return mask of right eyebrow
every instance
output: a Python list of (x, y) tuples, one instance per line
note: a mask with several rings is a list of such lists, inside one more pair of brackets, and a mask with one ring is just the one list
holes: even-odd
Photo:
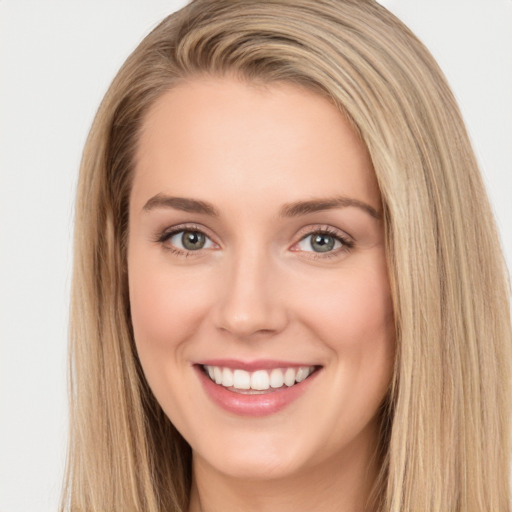
[(143, 211), (150, 211), (157, 208), (169, 208), (183, 211), (208, 215), (209, 216), (218, 217), (219, 213), (212, 204), (204, 201), (187, 198), (170, 196), (163, 194), (157, 194), (148, 200), (143, 207)]

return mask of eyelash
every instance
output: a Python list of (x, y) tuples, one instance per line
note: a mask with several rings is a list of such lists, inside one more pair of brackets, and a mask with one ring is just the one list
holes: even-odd
[(165, 230), (157, 237), (156, 242), (161, 244), (165, 250), (169, 251), (174, 254), (179, 256), (186, 257), (193, 256), (195, 252), (200, 252), (200, 250), (196, 251), (189, 251), (178, 248), (171, 244), (167, 243), (173, 236), (182, 232), (195, 232), (203, 234), (207, 239), (212, 239), (205, 232), (204, 228), (200, 226), (192, 224), (185, 225), (176, 226), (170, 229)]
[(300, 251), (307, 254), (307, 257), (313, 259), (325, 259), (338, 257), (342, 253), (348, 253), (353, 249), (355, 244), (353, 240), (339, 231), (329, 226), (318, 226), (310, 230), (309, 230), (300, 237), (299, 241), (294, 244), (294, 247), (309, 237), (317, 235), (326, 235), (341, 243), (341, 247), (324, 253), (313, 251)]
[[(353, 240), (342, 234), (337, 230), (329, 226), (318, 226), (309, 230), (302, 235), (298, 241), (293, 244), (294, 247), (309, 237), (316, 235), (326, 235), (331, 237), (341, 243), (341, 247), (337, 249), (322, 253), (314, 251), (296, 251), (306, 253), (308, 258), (315, 259), (325, 259), (339, 256), (340, 253), (347, 253), (351, 251), (355, 244)], [(193, 251), (189, 251), (178, 248), (168, 242), (174, 235), (184, 232), (195, 232), (200, 233), (210, 240), (212, 239), (206, 234), (204, 229), (200, 226), (191, 224), (192, 225), (181, 225), (165, 230), (156, 237), (156, 242), (161, 244), (165, 249), (178, 256), (187, 257), (195, 255), (194, 253), (198, 253), (202, 250)]]

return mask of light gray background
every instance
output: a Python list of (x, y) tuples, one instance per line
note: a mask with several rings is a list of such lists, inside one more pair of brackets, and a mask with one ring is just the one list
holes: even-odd
[[(0, 512), (47, 512), (56, 510), (63, 471), (66, 437), (66, 339), (70, 277), (73, 197), (82, 146), (97, 106), (119, 66), (140, 40), (160, 19), (186, 2), (173, 0), (0, 0)], [(498, 220), (510, 268), (512, 254), (512, 0), (382, 0), (384, 4), (405, 21), (428, 46), (444, 70), (458, 98), (485, 177)]]

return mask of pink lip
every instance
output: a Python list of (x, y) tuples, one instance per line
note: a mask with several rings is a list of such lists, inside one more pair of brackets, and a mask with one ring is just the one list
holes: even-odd
[[(244, 394), (235, 392), (213, 382), (204, 372), (200, 365), (193, 365), (196, 371), (206, 393), (213, 402), (225, 410), (236, 415), (258, 417), (274, 414), (281, 410), (296, 400), (306, 391), (317, 375), (320, 371), (316, 371), (303, 381), (288, 388), (286, 387), (259, 394)], [(259, 360), (257, 369), (278, 368), (287, 367), (296, 365), (283, 364), (283, 362), (278, 362), (275, 366), (273, 361), (272, 366), (262, 367)], [(204, 364), (215, 366), (233, 367), (247, 370), (248, 366), (240, 366), (239, 361), (235, 367), (224, 364), (211, 364), (214, 362), (209, 362)]]
[(213, 366), (224, 367), (234, 369), (241, 369), (250, 372), (263, 369), (269, 370), (277, 368), (286, 368), (291, 367), (295, 368), (312, 366), (311, 363), (301, 363), (285, 361), (268, 360), (243, 361), (231, 359), (209, 359), (197, 363), (198, 365), (207, 366)]

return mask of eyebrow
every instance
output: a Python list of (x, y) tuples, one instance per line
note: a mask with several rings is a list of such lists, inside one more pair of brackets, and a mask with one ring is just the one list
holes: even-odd
[(149, 211), (158, 208), (170, 208), (187, 212), (203, 214), (210, 216), (218, 217), (219, 213), (213, 205), (204, 201), (187, 198), (178, 197), (174, 197), (162, 194), (157, 194), (148, 200), (143, 207), (143, 211)]
[(340, 196), (340, 197), (327, 198), (323, 199), (316, 199), (305, 201), (300, 201), (287, 204), (281, 209), (280, 216), (285, 217), (294, 217), (336, 208), (355, 207), (361, 209), (372, 217), (378, 220), (382, 218), (381, 214), (374, 208), (365, 202), (355, 199)]
[[(359, 200), (341, 196), (337, 197), (299, 201), (285, 204), (281, 209), (279, 215), (281, 217), (295, 217), (337, 208), (352, 207), (356, 207), (362, 210), (374, 218), (380, 220), (382, 216), (376, 209), (364, 202)], [(143, 207), (143, 211), (150, 211), (157, 208), (168, 208), (215, 217), (219, 216), (218, 210), (209, 202), (188, 198), (170, 196), (162, 194), (157, 194), (148, 200)]]

